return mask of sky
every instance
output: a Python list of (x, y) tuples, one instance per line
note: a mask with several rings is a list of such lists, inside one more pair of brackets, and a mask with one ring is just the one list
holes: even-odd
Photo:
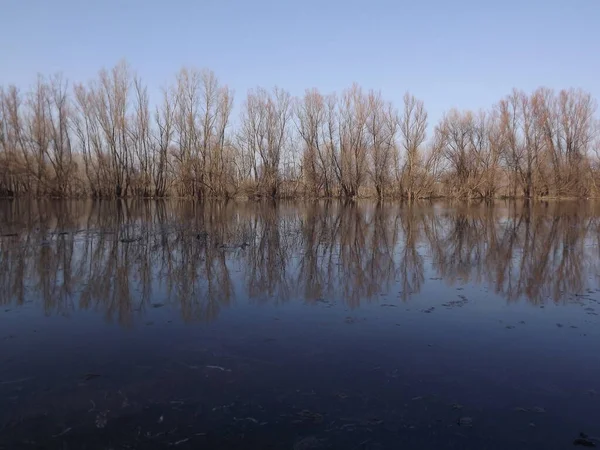
[(256, 86), (285, 88), (293, 95), (302, 95), (306, 88), (317, 87), (324, 93), (339, 92), (356, 82), (365, 88), (379, 90), (400, 109), (403, 95), (407, 90), (424, 101), (432, 123), (451, 108), (470, 109), (488, 108), (516, 87), (530, 92), (541, 85), (557, 89), (572, 87), (583, 88), (600, 100), (600, 0), (506, 0), (502, 1), (468, 0), (405, 1), (381, 0), (237, 0), (119, 0), (0, 0), (0, 85), (15, 84), (25, 90), (33, 84), (38, 73), (48, 75), (61, 72), (71, 81), (86, 82), (95, 77), (101, 68), (110, 68), (124, 58), (149, 87), (151, 98), (158, 100), (160, 89), (170, 83), (182, 66), (210, 69), (235, 92), (236, 104), (241, 106), (248, 90)]

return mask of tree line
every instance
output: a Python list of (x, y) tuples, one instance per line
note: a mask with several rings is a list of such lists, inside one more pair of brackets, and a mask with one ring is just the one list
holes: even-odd
[(542, 87), (530, 93), (516, 89), (487, 110), (469, 111), (450, 110), (435, 124), (430, 125), (424, 103), (407, 92), (399, 109), (374, 90), (367, 91), (355, 84), (340, 94), (324, 94), (313, 88), (297, 99), (281, 88), (249, 90), (237, 116), (233, 117), (234, 93), (209, 70), (181, 69), (172, 83), (161, 91), (160, 101), (151, 106), (147, 87), (124, 61), (109, 70), (103, 70), (89, 83), (69, 83), (63, 75), (39, 76), (35, 85), (25, 92), (16, 86), (0, 87), (0, 194), (66, 197), (190, 197), (199, 199), (244, 197), (364, 197), (417, 199), (443, 196), (455, 198), (534, 197), (588, 197), (600, 194), (600, 129), (596, 101), (589, 93), (578, 89), (554, 90)]

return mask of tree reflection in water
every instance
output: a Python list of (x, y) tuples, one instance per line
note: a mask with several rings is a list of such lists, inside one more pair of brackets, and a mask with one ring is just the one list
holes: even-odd
[(364, 302), (379, 301), (381, 294), (398, 295), (401, 300), (415, 299), (430, 278), (441, 278), (449, 287), (461, 284), (482, 285), (511, 302), (522, 298), (536, 304), (549, 300), (560, 302), (595, 285), (600, 267), (600, 206), (594, 203), (474, 204), (414, 204), (326, 201), (314, 203), (194, 203), (187, 201), (57, 201), (41, 200), (37, 202), (6, 201), (0, 202), (0, 303), (5, 304), (39, 303), (47, 314), (66, 314), (78, 309), (99, 311), (109, 320), (130, 326), (136, 316), (163, 304), (179, 309), (185, 321), (210, 321), (236, 302), (269, 302), (337, 300), (354, 309)]

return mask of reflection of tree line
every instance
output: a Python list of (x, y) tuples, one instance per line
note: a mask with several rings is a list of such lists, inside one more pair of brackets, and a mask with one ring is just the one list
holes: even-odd
[(87, 309), (102, 311), (108, 319), (130, 324), (135, 315), (164, 304), (176, 306), (186, 320), (213, 320), (223, 308), (247, 298), (255, 302), (281, 302), (298, 297), (307, 301), (337, 299), (352, 307), (378, 298), (383, 293), (405, 300), (420, 292), (428, 278), (441, 277), (450, 286), (465, 283), (483, 284), (509, 300), (524, 297), (536, 303), (548, 298), (558, 301), (570, 293), (584, 293), (590, 278), (599, 274), (600, 208), (589, 203), (484, 206), (412, 205), (362, 203), (258, 204), (212, 203), (203, 206), (192, 202), (139, 201), (0, 203), (0, 303), (41, 302), (47, 313)]
[(497, 293), (511, 301), (524, 297), (537, 304), (547, 298), (558, 301), (570, 294), (581, 293), (589, 286), (589, 276), (596, 277), (600, 267), (598, 255), (598, 232), (600, 228), (599, 211), (598, 206), (578, 203), (566, 204), (555, 203), (532, 207), (511, 204), (499, 209), (482, 208), (458, 209), (452, 217), (447, 231), (440, 234), (438, 251), (433, 251), (434, 269), (448, 282), (452, 283), (456, 281), (486, 284)]

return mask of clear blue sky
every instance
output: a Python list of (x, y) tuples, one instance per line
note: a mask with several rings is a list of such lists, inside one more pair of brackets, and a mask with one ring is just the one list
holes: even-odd
[(249, 87), (279, 85), (297, 96), (309, 87), (319, 87), (323, 92), (340, 91), (355, 81), (367, 88), (379, 89), (399, 107), (403, 93), (408, 90), (424, 101), (433, 121), (451, 107), (476, 109), (490, 106), (515, 87), (531, 90), (540, 85), (556, 88), (581, 86), (600, 100), (600, 0), (510, 0), (498, 1), (472, 0), (404, 1), (382, 0), (309, 0), (305, 1), (269, 0), (178, 0), (168, 1), (146, 0), (0, 0), (0, 84), (14, 83), (25, 88), (32, 84), (37, 73), (50, 74), (61, 70), (70, 80), (87, 81), (102, 67), (111, 67), (124, 57), (155, 93), (171, 79), (182, 65), (210, 68), (236, 92), (236, 104), (240, 105)]

